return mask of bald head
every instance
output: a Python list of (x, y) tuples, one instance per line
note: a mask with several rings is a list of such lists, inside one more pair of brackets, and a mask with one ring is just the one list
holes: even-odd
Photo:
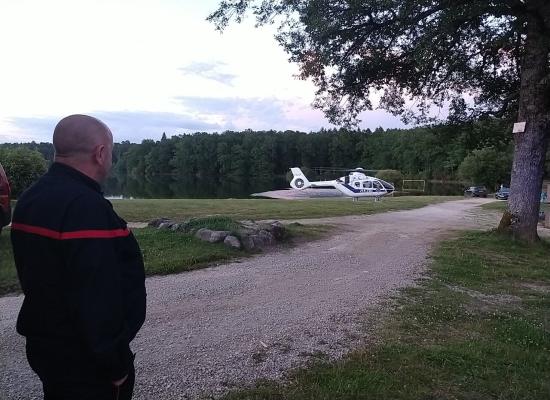
[(97, 119), (90, 116), (76, 114), (64, 118), (56, 125), (53, 136), (53, 141), (56, 157), (70, 157), (90, 154), (96, 146), (110, 142), (112, 139), (112, 135), (109, 129), (104, 123)]
[(101, 121), (93, 117), (85, 115), (75, 114), (64, 118), (56, 125), (53, 136), (53, 143), (55, 151), (55, 161), (67, 164), (79, 170), (89, 176), (98, 181), (105, 179), (111, 166), (112, 157), (113, 138), (110, 129)]

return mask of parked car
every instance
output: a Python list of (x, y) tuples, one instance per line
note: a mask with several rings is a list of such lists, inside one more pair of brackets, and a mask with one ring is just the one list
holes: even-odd
[(495, 194), (495, 198), (501, 200), (507, 200), (508, 198), (510, 193), (510, 189), (506, 187), (501, 187)]
[(471, 186), (464, 191), (464, 196), (475, 197), (487, 197), (487, 189), (483, 186)]
[(3, 168), (0, 163), (0, 233), (3, 227), (8, 225), (11, 221), (11, 214), (10, 197), (11, 193), (9, 183), (7, 177)]

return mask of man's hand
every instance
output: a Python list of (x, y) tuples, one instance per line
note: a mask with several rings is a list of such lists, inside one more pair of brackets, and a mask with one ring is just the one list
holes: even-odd
[(128, 375), (127, 375), (122, 378), (118, 380), (114, 381), (112, 381), (112, 384), (117, 387), (122, 385), (126, 380), (128, 377)]

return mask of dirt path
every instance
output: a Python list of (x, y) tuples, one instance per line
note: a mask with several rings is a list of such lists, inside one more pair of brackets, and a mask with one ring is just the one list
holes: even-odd
[[(146, 323), (132, 346), (137, 355), (138, 382), (134, 399), (178, 399), (197, 398), (202, 393), (221, 394), (229, 387), (252, 382), (258, 378), (280, 377), (282, 372), (307, 361), (313, 354), (321, 352), (331, 357), (338, 357), (359, 344), (369, 330), (364, 325), (364, 313), (395, 290), (410, 284), (422, 273), (428, 251), (441, 235), (450, 230), (495, 225), (495, 215), (482, 212), (476, 206), (488, 200), (470, 199), (428, 206), (420, 209), (367, 216), (353, 216), (312, 220), (307, 222), (338, 223), (342, 229), (333, 237), (280, 252), (275, 252), (220, 266), (172, 276), (147, 278), (148, 314)], [(16, 317), (22, 300), (21, 296), (0, 298), (0, 400), (41, 398), (40, 384), (27, 366), (24, 355), (24, 342), (14, 331)]]

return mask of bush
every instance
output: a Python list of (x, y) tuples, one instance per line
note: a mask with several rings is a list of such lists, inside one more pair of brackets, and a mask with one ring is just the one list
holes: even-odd
[(463, 160), (458, 169), (459, 178), (474, 184), (482, 184), (490, 188), (494, 188), (500, 184), (509, 182), (510, 178), (512, 163), (512, 154), (508, 151), (499, 151), (492, 147), (487, 147), (482, 149), (473, 151)]
[(17, 197), (27, 188), (35, 182), (40, 176), (46, 172), (47, 166), (47, 162), (40, 152), (23, 147), (7, 148), (0, 149), (0, 162), (4, 168), (9, 180), (13, 197)]
[(375, 177), (383, 180), (394, 185), (396, 189), (402, 185), (403, 176), (401, 172), (397, 170), (389, 169), (385, 169), (387, 170), (379, 170)]

